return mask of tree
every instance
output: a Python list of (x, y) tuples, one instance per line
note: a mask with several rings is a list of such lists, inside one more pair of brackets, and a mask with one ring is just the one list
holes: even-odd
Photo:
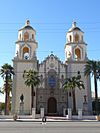
[(9, 113), (9, 80), (10, 80), (12, 75), (14, 75), (14, 70), (12, 66), (7, 63), (5, 64), (1, 67), (0, 74), (3, 79), (4, 79), (5, 85), (5, 115), (8, 115)]
[(37, 87), (35, 86), (39, 85), (40, 81), (38, 74), (38, 72), (31, 70), (28, 71), (24, 70), (23, 77), (25, 81), (25, 85), (31, 87), (31, 106), (33, 109), (33, 103), (35, 94), (34, 87)]
[[(70, 78), (66, 78), (66, 80), (64, 84), (63, 85), (64, 89), (67, 90), (71, 90), (72, 91), (73, 103), (73, 112), (76, 112), (76, 102), (75, 93), (75, 89), (76, 87), (80, 89), (81, 91), (81, 89), (85, 89), (83, 82), (82, 80), (81, 82), (81, 76), (79, 75), (76, 77), (74, 76)], [(80, 74), (79, 71), (78, 74)]]
[[(10, 111), (11, 103), (10, 105), (11, 99), (10, 93), (11, 95), (12, 93), (12, 80), (9, 76), (8, 81), (8, 101), (7, 99), (8, 103), (7, 101), (8, 105), (7, 103), (8, 113)], [(3, 95), (6, 91), (5, 87), (6, 89), (6, 83), (4, 81), (4, 84), (2, 88), (1, 87), (0, 91)]]
[[(1, 87), (0, 88), (0, 93), (3, 94), (4, 94), (4, 93)], [(2, 103), (0, 103), (0, 113), (2, 109)]]
[[(11, 102), (10, 104), (11, 100), (12, 90), (12, 80), (9, 76), (8, 81), (8, 103), (7, 101), (8, 105), (7, 103), (8, 113), (10, 111), (11, 107)], [(4, 84), (3, 92), (6, 92), (5, 88), (6, 84)], [(11, 94), (11, 95), (10, 96), (10, 94)]]
[(2, 87), (0, 87), (0, 93), (3, 94), (4, 94), (4, 90), (3, 92)]
[(95, 94), (95, 98), (96, 104), (95, 103), (96, 107), (95, 106), (96, 112), (98, 116), (98, 96), (97, 83), (97, 79), (100, 79), (100, 61), (88, 60), (86, 63), (84, 71), (84, 75), (87, 76), (89, 76), (91, 73), (94, 78)]

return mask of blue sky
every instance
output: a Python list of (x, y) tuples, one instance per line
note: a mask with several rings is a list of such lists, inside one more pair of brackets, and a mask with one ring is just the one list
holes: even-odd
[[(85, 34), (84, 33), (85, 40), (88, 45), (87, 46), (87, 52), (89, 59), (93, 59), (98, 60), (100, 59), (99, 50), (100, 52), (100, 45), (99, 41), (100, 35), (100, 0), (26, 0), (4, 0), (0, 1), (0, 58), (1, 56), (0, 62), (0, 66), (1, 66), (5, 63), (7, 63), (12, 64), (12, 60), (15, 54), (15, 43), (17, 40), (18, 35), (18, 31), (25, 23), (26, 19), (30, 20), (31, 24), (37, 32), (36, 37), (38, 44), (37, 56), (40, 61), (41, 61), (50, 54), (51, 50), (56, 55), (63, 61), (65, 56), (64, 53), (64, 48), (66, 41), (66, 33), (69, 28), (70, 28), (73, 21), (76, 21), (78, 26), (83, 30)], [(0, 86), (2, 86), (2, 82), (0, 78)]]

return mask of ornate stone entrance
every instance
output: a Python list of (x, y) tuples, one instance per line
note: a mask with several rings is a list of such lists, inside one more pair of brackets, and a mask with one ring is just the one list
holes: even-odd
[(51, 115), (55, 115), (57, 112), (57, 102), (55, 98), (54, 97), (50, 97), (48, 100), (48, 114)]

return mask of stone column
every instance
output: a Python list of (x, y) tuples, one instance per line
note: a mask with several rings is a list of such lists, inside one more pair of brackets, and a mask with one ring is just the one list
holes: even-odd
[(32, 108), (32, 118), (35, 118), (36, 110), (35, 108)]
[(66, 108), (63, 108), (63, 116), (66, 116)]
[(72, 117), (72, 112), (71, 108), (68, 108), (68, 119), (71, 119)]
[(78, 109), (78, 119), (82, 119), (82, 109)]
[(43, 118), (44, 116), (44, 108), (41, 108), (40, 113), (40, 117)]

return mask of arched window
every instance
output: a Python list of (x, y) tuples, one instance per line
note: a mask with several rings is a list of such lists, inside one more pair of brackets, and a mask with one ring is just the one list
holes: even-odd
[(20, 41), (21, 39), (21, 33), (20, 35)]
[(75, 59), (81, 59), (81, 52), (79, 48), (76, 48), (75, 51)]
[(64, 79), (64, 75), (61, 75), (62, 81)]
[(57, 82), (56, 75), (56, 71), (52, 69), (48, 72), (48, 82), (49, 88), (55, 88), (57, 83), (55, 82)]
[(69, 39), (70, 37), (70, 43), (72, 40), (72, 36), (70, 34)]
[(29, 33), (27, 32), (25, 32), (24, 37), (25, 42), (26, 41), (29, 40)]
[(32, 34), (32, 39), (34, 39), (34, 34)]
[(48, 80), (49, 84), (49, 85), (52, 89), (52, 87), (55, 87), (56, 83), (56, 81), (55, 76), (51, 75), (49, 78), (49, 82)]
[(83, 42), (83, 34), (81, 37), (81, 41)]
[(78, 42), (79, 40), (79, 35), (77, 33), (75, 36), (75, 42)]
[(23, 50), (23, 58), (25, 59), (29, 59), (29, 48), (28, 47), (24, 47)]

